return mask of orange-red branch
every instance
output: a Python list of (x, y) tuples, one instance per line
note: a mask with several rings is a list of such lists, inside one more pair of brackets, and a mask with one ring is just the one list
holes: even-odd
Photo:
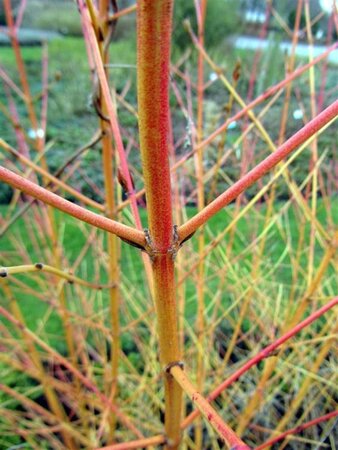
[[(158, 325), (160, 360), (163, 367), (180, 359), (180, 355), (175, 287), (174, 264), (172, 249), (174, 242), (172, 218), (171, 186), (169, 160), (170, 127), (169, 122), (169, 71), (173, 0), (161, 0), (153, 1), (139, 0), (137, 4), (137, 58), (138, 80), (138, 102), (140, 147), (147, 202), (148, 218), (150, 233), (148, 245), (153, 261), (154, 289)], [(182, 399), (182, 392), (180, 387), (167, 372), (164, 377), (165, 391), (165, 431), (167, 439), (166, 448), (173, 450), (179, 449), (180, 439), (180, 426)]]
[(95, 24), (91, 25), (89, 11), (85, 7), (82, 0), (78, 2), (80, 13), (83, 19), (88, 38), (88, 41), (92, 50), (92, 54), (96, 69), (97, 75), (107, 111), (109, 120), (120, 161), (122, 172), (126, 180), (130, 197), (131, 205), (136, 222), (137, 227), (141, 229), (141, 224), (138, 211), (137, 204), (134, 192), (132, 179), (129, 170), (128, 165), (117, 116), (113, 103), (107, 78), (98, 43), (95, 32)]
[[(298, 333), (304, 328), (309, 325), (335, 306), (338, 304), (338, 297), (335, 297), (329, 302), (290, 330), (271, 344), (266, 347), (255, 356), (245, 363), (240, 369), (235, 372), (226, 380), (207, 396), (208, 403), (212, 401), (216, 398), (228, 387), (245, 373), (252, 367), (262, 360), (270, 356), (272, 352), (282, 345), (285, 342)], [(200, 412), (199, 411), (195, 411), (188, 415), (181, 424), (181, 428), (185, 428), (192, 423), (195, 418), (199, 416)]]
[(228, 204), (239, 196), (243, 192), (261, 178), (286, 157), (317, 132), (325, 125), (338, 116), (338, 100), (331, 105), (309, 122), (301, 129), (297, 132), (283, 144), (273, 153), (266, 158), (207, 206), (199, 213), (189, 220), (183, 225), (178, 230), (180, 240), (182, 241), (204, 224), (213, 216)]
[(176, 365), (171, 367), (170, 372), (171, 374), (190, 398), (210, 424), (229, 447), (229, 448), (239, 450), (249, 450), (249, 448), (236, 434), (223, 420), (220, 416), (202, 395), (194, 387), (180, 366)]
[(172, 1), (162, 0), (156, 2), (138, 1), (138, 98), (140, 145), (143, 170), (145, 182), (150, 231), (156, 250), (167, 252), (172, 242), (172, 210), (168, 143), (169, 139), (169, 75)]
[(121, 238), (143, 247), (145, 244), (144, 234), (140, 231), (94, 213), (59, 196), (24, 178), (5, 168), (0, 166), (0, 180), (21, 191), (78, 219), (82, 221), (109, 232), (115, 234)]

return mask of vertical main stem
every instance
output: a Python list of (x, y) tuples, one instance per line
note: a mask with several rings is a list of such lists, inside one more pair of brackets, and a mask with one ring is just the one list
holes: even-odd
[[(179, 342), (175, 288), (174, 260), (171, 252), (173, 244), (172, 208), (169, 157), (169, 74), (173, 0), (138, 0), (138, 98), (140, 145), (146, 193), (150, 236), (150, 253), (153, 260), (154, 288), (159, 337), (160, 359), (163, 369), (171, 363), (179, 361), (181, 356)], [(165, 429), (167, 441), (166, 448), (177, 449), (180, 441), (180, 426), (182, 398), (182, 390), (170, 374), (164, 371), (165, 393)]]

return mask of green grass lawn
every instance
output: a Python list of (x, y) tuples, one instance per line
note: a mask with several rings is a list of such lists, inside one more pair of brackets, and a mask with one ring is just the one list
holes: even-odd
[[(48, 121), (47, 138), (55, 141), (53, 152), (56, 159), (58, 155), (70, 150), (83, 143), (92, 135), (97, 126), (97, 117), (92, 106), (90, 106), (90, 98), (92, 90), (85, 46), (82, 38), (65, 38), (52, 40), (48, 45), (49, 75), (50, 88), (49, 93)], [(129, 76), (135, 81), (135, 70), (118, 67), (119, 64), (127, 64), (134, 65), (136, 60), (135, 43), (131, 40), (123, 40), (112, 43), (111, 52), (111, 64), (118, 64), (112, 71), (113, 82), (117, 89), (122, 89), (126, 80)], [(32, 95), (39, 94), (41, 89), (41, 66), (42, 48), (38, 46), (32, 47), (22, 47), (22, 55), (25, 62)], [(10, 47), (1, 47), (1, 63), (15, 82), (19, 82), (13, 51)], [(0, 133), (2, 137), (11, 141), (14, 137), (11, 131), (4, 121), (0, 121)], [(23, 103), (17, 102), (19, 112), (25, 123), (26, 116), (25, 109)], [(0, 90), (0, 98), (6, 105), (7, 101), (3, 90)], [(135, 93), (135, 82), (133, 88)]]

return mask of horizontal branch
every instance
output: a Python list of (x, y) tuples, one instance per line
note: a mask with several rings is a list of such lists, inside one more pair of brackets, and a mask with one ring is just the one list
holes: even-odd
[(189, 220), (178, 229), (180, 241), (184, 241), (187, 237), (196, 231), (200, 226), (204, 225), (207, 221), (224, 207), (235, 199), (243, 192), (266, 174), (287, 156), (299, 146), (305, 142), (325, 125), (336, 118), (338, 114), (338, 100), (331, 105), (309, 122), (283, 144), (274, 152), (258, 164), (250, 171), (196, 215)]
[(39, 272), (41, 271), (46, 272), (67, 280), (71, 284), (76, 283), (80, 285), (88, 287), (94, 289), (108, 289), (113, 287), (112, 283), (107, 285), (89, 282), (71, 274), (56, 268), (55, 267), (40, 263), (36, 263), (34, 264), (20, 265), (16, 266), (6, 267), (0, 267), (0, 277), (3, 278), (7, 277), (8, 275), (24, 273), (33, 272)]
[(26, 179), (5, 168), (0, 166), (0, 180), (21, 191), (76, 218), (82, 221), (90, 224), (96, 227), (116, 235), (122, 239), (141, 247), (145, 246), (145, 240), (143, 232), (117, 222), (99, 215), (69, 201)]
[[(321, 308), (313, 313), (308, 317), (272, 343), (263, 349), (256, 355), (248, 361), (208, 395), (207, 399), (208, 403), (212, 401), (216, 398), (227, 388), (251, 368), (262, 360), (270, 356), (272, 352), (304, 328), (309, 325), (338, 304), (338, 297), (336, 297)], [(186, 417), (180, 427), (185, 428), (191, 424), (195, 418), (199, 416), (200, 412), (196, 410)]]
[(179, 365), (173, 365), (170, 369), (170, 373), (200, 411), (217, 433), (232, 450), (248, 450), (250, 449), (222, 419), (220, 415), (214, 410), (208, 402), (196, 389), (192, 384), (183, 370)]

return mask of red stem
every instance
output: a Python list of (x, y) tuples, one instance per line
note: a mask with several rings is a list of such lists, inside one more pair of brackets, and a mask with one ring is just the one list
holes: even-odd
[(49, 61), (48, 60), (48, 49), (47, 45), (43, 45), (42, 62), (42, 87), (41, 110), (41, 115), (40, 120), (41, 124), (41, 128), (43, 131), (42, 141), (45, 142), (47, 125), (48, 101), (48, 65)]
[(23, 18), (24, 13), (26, 8), (27, 0), (22, 0), (20, 5), (18, 9), (17, 18), (16, 16), (15, 27), (17, 31), (20, 28)]
[(126, 180), (131, 201), (131, 205), (137, 228), (141, 229), (142, 227), (138, 210), (133, 184), (129, 170), (119, 125), (117, 118), (116, 112), (114, 108), (107, 79), (100, 52), (94, 29), (91, 23), (88, 11), (82, 0), (78, 0), (79, 9), (83, 20), (84, 26), (86, 30), (89, 43), (92, 49), (92, 54), (95, 64), (98, 79), (102, 92), (102, 96), (105, 100), (109, 120), (120, 161), (122, 172)]
[[(154, 289), (158, 326), (160, 357), (162, 368), (181, 358), (177, 323), (177, 313), (173, 254), (176, 250), (173, 241), (171, 186), (169, 160), (170, 155), (169, 86), (170, 43), (171, 37), (173, 0), (148, 1), (138, 0), (137, 38), (138, 100), (140, 146), (147, 201), (148, 218), (151, 240), (148, 244), (150, 255), (153, 261)], [(166, 370), (164, 375), (165, 393), (165, 429), (167, 440), (167, 448), (174, 450), (179, 447), (182, 392), (180, 387)]]
[(278, 436), (267, 441), (254, 449), (257, 450), (262, 450), (262, 449), (270, 446), (279, 441), (284, 439), (286, 436), (299, 433), (304, 430), (312, 426), (330, 419), (337, 416), (338, 414), (338, 410), (337, 410), (324, 415), (303, 424), (296, 427), (288, 430), (284, 432)]
[[(170, 38), (161, 37), (161, 45), (147, 45), (150, 36), (159, 37), (157, 28), (168, 31), (170, 15), (165, 14), (157, 24), (146, 11), (152, 8), (154, 16), (158, 16), (158, 9), (162, 2), (149, 2), (143, 1), (138, 3), (138, 32), (139, 36), (138, 67), (143, 63), (143, 70), (138, 73), (138, 87), (139, 119), (141, 152), (149, 217), (150, 231), (157, 250), (166, 252), (171, 245), (172, 237), (172, 215), (170, 173), (168, 157), (169, 115), (169, 72), (170, 50)], [(159, 76), (154, 76), (154, 69), (157, 65), (161, 68)], [(159, 98), (155, 98), (154, 93), (158, 93)], [(167, 2), (169, 6), (171, 2)]]

